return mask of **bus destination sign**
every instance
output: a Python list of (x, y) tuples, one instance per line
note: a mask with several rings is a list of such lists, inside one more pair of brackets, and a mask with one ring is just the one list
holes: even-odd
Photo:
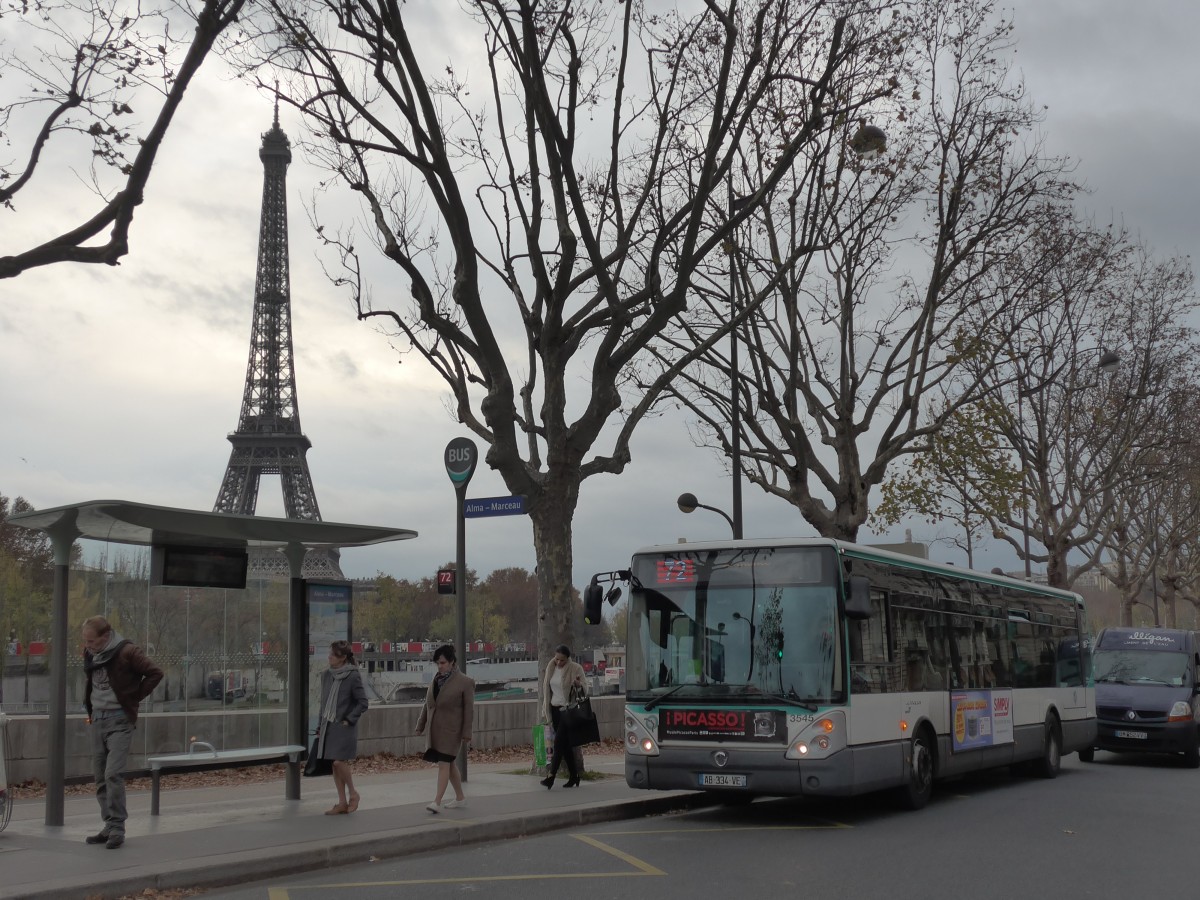
[(659, 722), (659, 739), (717, 739), (756, 743), (774, 743), (785, 744), (787, 740), (786, 714), (779, 710), (736, 710), (707, 708), (703, 709), (666, 709), (661, 712)]

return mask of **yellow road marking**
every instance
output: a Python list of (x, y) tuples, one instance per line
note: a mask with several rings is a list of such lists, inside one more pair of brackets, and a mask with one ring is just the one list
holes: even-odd
[(615, 848), (601, 842), (587, 835), (573, 834), (574, 838), (597, 848), (621, 860), (638, 869), (647, 875), (664, 876), (665, 872), (641, 860)]
[(821, 824), (807, 825), (753, 826), (739, 826), (700, 828), (674, 828), (620, 831), (605, 831), (599, 833), (606, 836), (648, 835), (655, 834), (731, 832), (744, 831), (775, 831), (808, 830), (850, 829), (855, 826), (844, 823), (830, 821)]
[(340, 883), (296, 886), (291, 888), (273, 887), (268, 889), (268, 900), (290, 900), (292, 892), (319, 890), (327, 890), (332, 887), (343, 889), (354, 888), (497, 882), (508, 881), (582, 879), (663, 876), (667, 873), (646, 862), (588, 836), (571, 835), (576, 838), (629, 864), (637, 871), (613, 872), (529, 874), (512, 875), (471, 876)]

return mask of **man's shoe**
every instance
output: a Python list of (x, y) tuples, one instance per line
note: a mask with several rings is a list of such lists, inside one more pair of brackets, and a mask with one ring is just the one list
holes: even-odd
[(118, 834), (112, 834), (107, 837), (106, 848), (109, 849), (117, 849), (121, 847), (125, 840), (124, 835)]
[(107, 842), (109, 839), (109, 834), (106, 832), (101, 832), (94, 835), (90, 835), (85, 838), (85, 842), (90, 845), (102, 844)]

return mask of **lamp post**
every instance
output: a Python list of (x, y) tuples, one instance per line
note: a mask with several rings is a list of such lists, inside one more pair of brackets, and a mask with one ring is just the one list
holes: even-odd
[[(1157, 498), (1153, 496), (1147, 497), (1149, 505), (1148, 516), (1150, 529), (1149, 542), (1150, 559), (1152, 580), (1152, 593), (1154, 624), (1156, 628), (1160, 627), (1160, 618), (1157, 585), (1158, 550), (1159, 546), (1158, 533)], [(1151, 470), (1146, 473), (1150, 485), (1156, 484), (1163, 473), (1158, 470)]]
[(694, 494), (686, 492), (677, 497), (677, 505), (680, 511), (686, 514), (690, 514), (698, 508), (705, 509), (719, 514), (729, 523), (734, 539), (740, 539), (739, 529), (733, 518), (719, 508), (700, 503)]
[[(730, 334), (730, 373), (732, 434), (731, 439), (732, 501), (733, 517), (729, 517), (734, 539), (742, 539), (742, 503), (740, 422), (741, 418), (739, 361), (737, 327), (736, 278), (735, 262), (737, 249), (737, 243), (731, 230), (729, 240), (729, 278), (731, 329)], [(746, 203), (738, 204), (734, 196), (731, 168), (727, 182), (728, 192), (727, 222), (732, 220), (735, 210)]]

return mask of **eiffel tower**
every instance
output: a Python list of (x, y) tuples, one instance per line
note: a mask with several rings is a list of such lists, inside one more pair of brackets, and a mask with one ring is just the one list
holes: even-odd
[[(286, 188), (286, 171), (291, 159), (289, 140), (280, 127), (277, 101), (272, 129), (263, 135), (259, 154), (264, 171), (255, 298), (247, 374), (237, 430), (227, 436), (233, 448), (214, 508), (214, 512), (255, 515), (261, 475), (279, 474), (286, 518), (321, 521), (306, 454), (312, 444), (301, 430), (296, 394), (291, 323)], [(302, 576), (342, 578), (337, 549), (309, 551), (304, 560)], [(250, 553), (250, 578), (287, 577), (290, 573), (283, 554), (267, 550)]]

